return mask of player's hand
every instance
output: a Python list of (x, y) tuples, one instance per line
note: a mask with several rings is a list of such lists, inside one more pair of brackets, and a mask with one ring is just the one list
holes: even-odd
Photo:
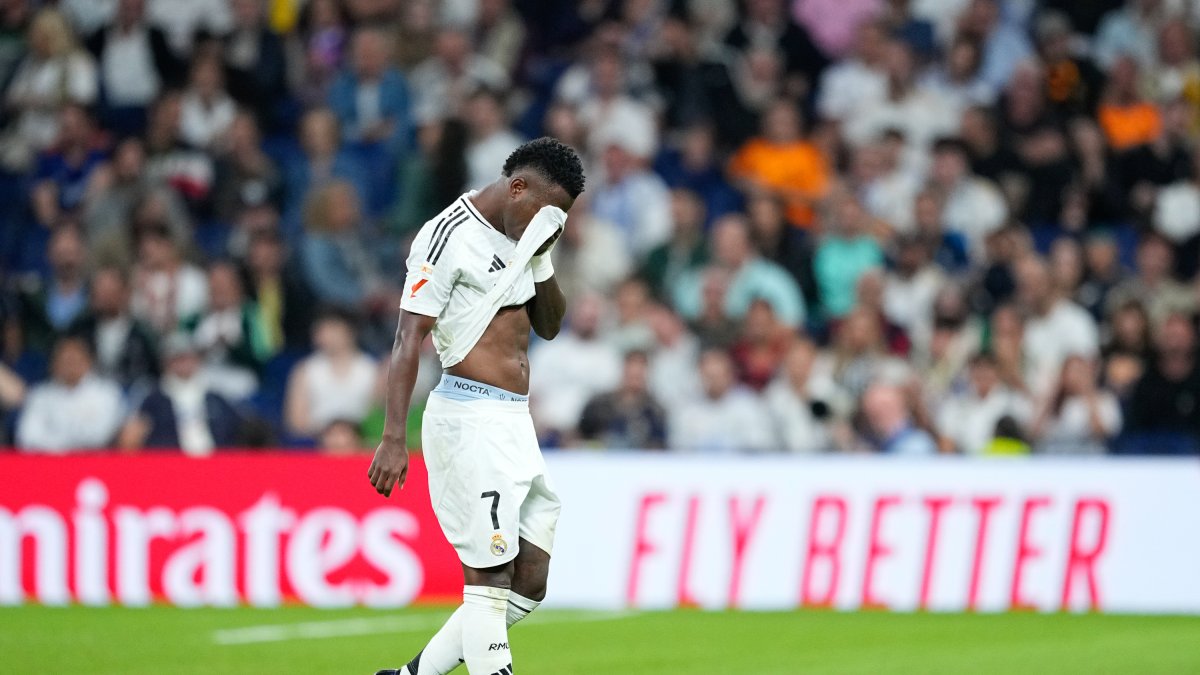
[(390, 497), (394, 486), (402, 489), (406, 479), (408, 468), (408, 455), (405, 439), (385, 439), (381, 442), (376, 451), (367, 475), (377, 492), (385, 497)]

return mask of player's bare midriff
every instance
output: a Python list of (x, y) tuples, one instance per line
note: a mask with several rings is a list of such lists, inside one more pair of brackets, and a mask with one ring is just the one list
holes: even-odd
[(529, 374), (528, 352), (531, 324), (525, 306), (507, 306), (499, 310), (475, 346), (461, 362), (446, 370), (449, 374), (487, 384), (518, 394), (528, 394)]

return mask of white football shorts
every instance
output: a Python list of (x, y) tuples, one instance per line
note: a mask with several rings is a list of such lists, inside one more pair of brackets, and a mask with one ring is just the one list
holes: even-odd
[(550, 480), (539, 448), (526, 397), (467, 379), (444, 374), (440, 385), (430, 394), (423, 418), (422, 441), (432, 505), (445, 536), (457, 552), (463, 564), (480, 570), (504, 564), (516, 558), (521, 537), (550, 554), (561, 505)]

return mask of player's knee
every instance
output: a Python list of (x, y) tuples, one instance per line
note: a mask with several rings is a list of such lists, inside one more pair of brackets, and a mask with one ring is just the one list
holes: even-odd
[(463, 566), (465, 585), (484, 586), (509, 589), (513, 587), (514, 571), (514, 566), (511, 562), (501, 566), (482, 569)]

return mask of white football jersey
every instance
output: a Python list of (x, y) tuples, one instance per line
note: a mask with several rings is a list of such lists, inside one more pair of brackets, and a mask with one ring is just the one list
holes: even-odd
[[(407, 259), (407, 272), (401, 308), (410, 312), (438, 318), (432, 332), (435, 347), (440, 357), (455, 343), (456, 337), (471, 322), (471, 313), (481, 309), (479, 300), (493, 288), (503, 270), (512, 264), (517, 243), (495, 228), (482, 217), (469, 200), (478, 192), (472, 191), (461, 196), (439, 214), (424, 224), (416, 236)], [(524, 272), (503, 297), (500, 307), (523, 305), (536, 294), (532, 268), (526, 262)]]

